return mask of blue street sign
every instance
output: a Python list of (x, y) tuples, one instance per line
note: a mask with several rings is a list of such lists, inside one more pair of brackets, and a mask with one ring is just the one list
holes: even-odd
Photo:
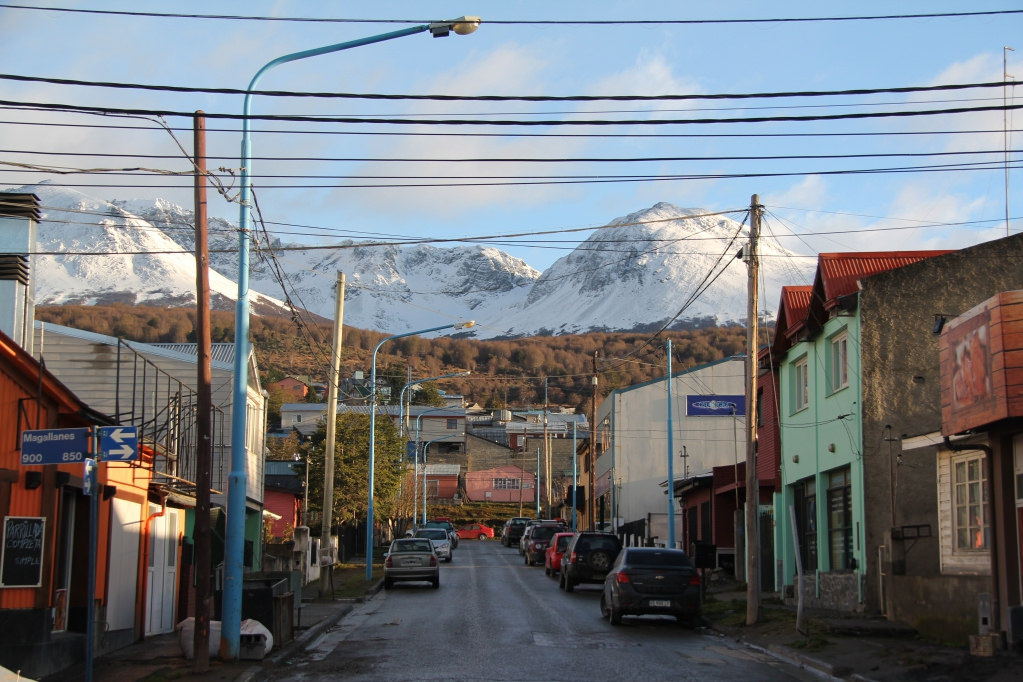
[(83, 462), (88, 452), (91, 433), (91, 428), (73, 428), (68, 429), (28, 430), (22, 432), (21, 451), (21, 465), (39, 465)]
[(138, 459), (137, 426), (117, 426), (115, 427), (99, 427), (99, 445), (103, 461), (132, 461)]
[(89, 458), (84, 460), (83, 481), (83, 495), (91, 495), (95, 494), (97, 485), (97, 467), (96, 460)]

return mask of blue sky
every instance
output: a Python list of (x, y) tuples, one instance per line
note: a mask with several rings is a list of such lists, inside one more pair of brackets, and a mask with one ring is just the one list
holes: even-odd
[[(257, 179), (257, 201), (270, 231), (286, 241), (481, 237), (542, 270), (570, 250), (593, 228), (661, 201), (713, 211), (744, 209), (756, 193), (767, 210), (764, 228), (788, 249), (811, 257), (821, 251), (955, 248), (1005, 235), (1006, 187), (1004, 148), (1009, 147), (1008, 202), (1011, 216), (1023, 216), (1023, 174), (1012, 168), (1019, 143), (1019, 113), (990, 112), (834, 121), (596, 126), (469, 126), (254, 122), (253, 173), (279, 176)], [(25, 1), (34, 7), (256, 17), (326, 18), (393, 22), (297, 22), (104, 15), (0, 7), (0, 74), (183, 87), (244, 89), (262, 64), (286, 54), (403, 28), (406, 22), (479, 14), (484, 22), (475, 34), (437, 39), (421, 34), (282, 65), (264, 76), (258, 88), (302, 92), (515, 96), (736, 94), (894, 88), (1003, 81), (1003, 55), (1010, 75), (1023, 77), (1023, 15), (845, 21), (729, 23), (725, 20), (840, 17), (1019, 9), (1011, 2), (653, 2), (383, 2), (377, 3), (125, 1)], [(39, 170), (142, 167), (160, 171), (188, 171), (179, 144), (191, 152), (190, 120), (168, 115), (174, 137), (149, 121), (5, 107), (0, 115), (0, 188), (52, 179), (56, 183), (106, 185), (79, 189), (102, 199), (163, 198), (190, 207), (190, 179), (154, 173), (56, 174)], [(890, 93), (852, 97), (674, 101), (516, 102), (325, 100), (255, 96), (253, 114), (505, 120), (644, 120), (795, 116), (992, 106), (1023, 104), (1020, 88), (920, 93)], [(8, 102), (240, 114), (240, 95), (98, 88), (0, 79), (0, 98)], [(237, 120), (210, 120), (207, 146), (212, 166), (237, 170), (240, 135)], [(834, 174), (843, 170), (980, 162), (991, 164), (986, 170), (950, 168), (937, 172)], [(750, 160), (724, 157), (982, 152), (987, 155)], [(211, 193), (209, 214), (237, 220), (237, 205)], [(700, 23), (570, 24), (585, 21), (704, 21)], [(565, 162), (501, 161), (495, 159), (620, 159)], [(425, 184), (450, 186), (365, 188), (366, 184)], [(641, 182), (578, 182), (640, 175)], [(572, 176), (573, 182), (550, 183), (553, 175)], [(650, 157), (701, 160), (623, 161)], [(501, 235), (536, 232), (545, 234), (510, 239)], [(650, 180), (652, 175), (686, 176), (680, 179)], [(89, 156), (102, 152), (140, 156)]]

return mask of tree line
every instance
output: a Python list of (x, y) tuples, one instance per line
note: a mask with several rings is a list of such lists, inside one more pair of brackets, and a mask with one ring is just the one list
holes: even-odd
[[(461, 337), (420, 338), (415, 336), (392, 340), (382, 347), (377, 360), (377, 380), (390, 384), (395, 402), (411, 367), (413, 378), (433, 377), (460, 371), (471, 371), (471, 375), (437, 382), (443, 391), (462, 394), (468, 400), (490, 408), (547, 404), (569, 406), (588, 413), (592, 393), (593, 357), (597, 355), (598, 399), (612, 390), (664, 376), (666, 369), (665, 340), (672, 339), (674, 371), (745, 353), (745, 328), (708, 326), (703, 328), (662, 332), (654, 340), (649, 332), (597, 332), (584, 334), (484, 340)], [(253, 317), (250, 321), (251, 338), (264, 385), (288, 376), (305, 376), (315, 383), (327, 383), (333, 323), (321, 320), (309, 321), (299, 317)], [(196, 341), (194, 308), (162, 308), (116, 304), (107, 306), (38, 306), (35, 315), (39, 320), (143, 343), (184, 343)], [(361, 370), (368, 380), (373, 347), (388, 334), (345, 326), (342, 333), (341, 376), (350, 377)], [(214, 343), (234, 341), (234, 314), (226, 311), (211, 311), (211, 338)]]

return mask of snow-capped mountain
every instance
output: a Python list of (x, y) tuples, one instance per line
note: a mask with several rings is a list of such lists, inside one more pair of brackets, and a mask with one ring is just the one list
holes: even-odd
[[(520, 260), (492, 247), (372, 246), (346, 241), (324, 247), (275, 242), (251, 249), (250, 295), (254, 314), (279, 314), (291, 304), (327, 318), (333, 317), (335, 273), (344, 271), (347, 281), (344, 322), (355, 327), (398, 333), (437, 325), (439, 320), (476, 320), (476, 338), (511, 337), (544, 334), (642, 330), (699, 320), (740, 321), (746, 318), (747, 271), (735, 255), (749, 236), (744, 226), (724, 216), (700, 216), (706, 212), (663, 203), (610, 222), (542, 273)], [(162, 201), (102, 201), (72, 190), (39, 184), (13, 190), (39, 195), (43, 214), (38, 233), (35, 289), (37, 304), (97, 304), (115, 301), (162, 306), (195, 304), (194, 236), (191, 211)], [(214, 308), (231, 309), (236, 296), (237, 226), (212, 218), (209, 227), (211, 301)], [(769, 256), (792, 256), (775, 244), (761, 240), (762, 269), (768, 272), (781, 261), (790, 273), (795, 261)], [(768, 287), (766, 305), (775, 305), (779, 292)], [(800, 267), (807, 280), (813, 263)]]

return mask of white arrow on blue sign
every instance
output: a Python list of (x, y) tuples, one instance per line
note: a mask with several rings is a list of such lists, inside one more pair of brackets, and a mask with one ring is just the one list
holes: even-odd
[(100, 452), (104, 461), (132, 461), (138, 459), (137, 426), (117, 426), (115, 427), (99, 427)]

